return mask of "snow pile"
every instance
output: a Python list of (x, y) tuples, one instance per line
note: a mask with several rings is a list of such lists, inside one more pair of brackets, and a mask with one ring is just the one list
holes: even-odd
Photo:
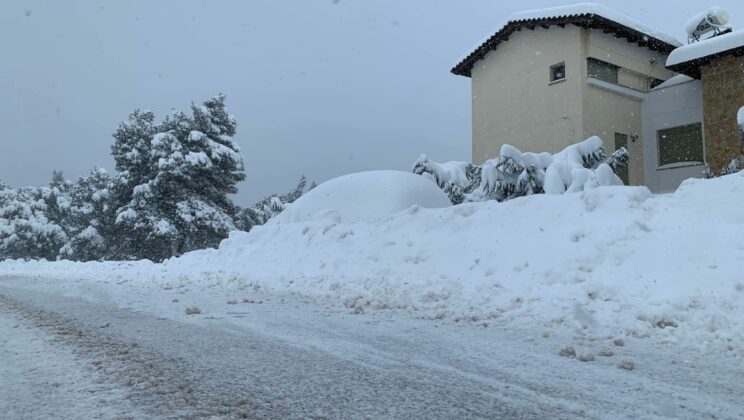
[(550, 164), (546, 169), (545, 176), (544, 191), (549, 194), (561, 194), (565, 192), (577, 192), (601, 186), (623, 185), (622, 181), (617, 177), (612, 169), (608, 164), (603, 162), (605, 157), (602, 140), (598, 137), (594, 136), (581, 143), (572, 145), (552, 157)]
[(707, 39), (677, 48), (668, 56), (666, 66), (672, 66), (731, 50), (744, 46), (744, 30), (738, 30), (733, 32)]
[(256, 288), (278, 293), (296, 293), (358, 312), (374, 309), (403, 308), (425, 318), (479, 321), (519, 325), (525, 328), (577, 328), (607, 335), (654, 336), (666, 341), (689, 339), (703, 346), (714, 343), (744, 342), (744, 214), (741, 210), (744, 173), (708, 180), (687, 180), (674, 194), (654, 196), (645, 187), (600, 187), (573, 194), (529, 196), (501, 203), (494, 201), (431, 209), (415, 206), (372, 222), (339, 219), (336, 214), (325, 212), (298, 223), (270, 223), (245, 232), (234, 232), (215, 250), (198, 251), (158, 264), (147, 262), (108, 263), (34, 262), (7, 261), (0, 264), (0, 275), (39, 275), (94, 282), (126, 280), (148, 284), (186, 285), (190, 288)]
[(697, 31), (712, 27), (724, 29), (729, 20), (729, 15), (727, 11), (719, 7), (711, 7), (706, 10), (688, 19), (684, 26), (685, 30), (688, 35), (689, 39), (697, 39), (700, 35)]
[(288, 206), (284, 211), (274, 218), (268, 223), (292, 223), (309, 221), (319, 217), (324, 218), (330, 217), (341, 222), (373, 221), (415, 206), (430, 208), (446, 207), (451, 205), (447, 195), (426, 179), (410, 173), (399, 171), (369, 171), (342, 176), (323, 183), (310, 191)]

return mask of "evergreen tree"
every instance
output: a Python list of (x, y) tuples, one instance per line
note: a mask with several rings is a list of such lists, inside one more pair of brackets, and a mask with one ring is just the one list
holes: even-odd
[(151, 115), (133, 114), (135, 122), (124, 125), (117, 142), (123, 145), (148, 145), (136, 149), (136, 153), (128, 152), (133, 147), (116, 147), (121, 158), (117, 162), (117, 169), (123, 173), (115, 183), (116, 195), (124, 198), (116, 211), (116, 223), (119, 236), (127, 237), (119, 255), (129, 258), (148, 258), (159, 260), (196, 249), (215, 246), (236, 228), (234, 219), (238, 210), (229, 196), (237, 192), (236, 184), (245, 178), (240, 150), (234, 139), (236, 124), (234, 118), (226, 112), (224, 94), (207, 100), (202, 106), (192, 105), (192, 117), (179, 112), (167, 118), (158, 126)]
[(42, 188), (28, 187), (15, 190), (6, 187), (0, 191), (0, 259), (40, 259), (55, 260), (67, 239), (66, 234), (59, 224), (49, 220), (46, 215), (47, 205)]
[(110, 236), (109, 231), (113, 221), (110, 209), (110, 186), (111, 180), (107, 172), (102, 168), (93, 168), (88, 176), (80, 177), (70, 190), (70, 206), (67, 230), (69, 239), (60, 253), (62, 257), (80, 261), (101, 260), (107, 256), (107, 243), (105, 238)]

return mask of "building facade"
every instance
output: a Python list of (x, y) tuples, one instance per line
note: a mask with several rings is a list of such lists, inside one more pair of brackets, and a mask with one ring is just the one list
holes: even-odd
[(687, 48), (678, 41), (599, 5), (583, 4), (520, 13), (512, 16), (504, 26), (452, 69), (453, 74), (470, 77), (472, 81), (472, 159), (476, 165), (497, 156), (503, 144), (509, 144), (523, 151), (555, 153), (569, 145), (595, 135), (603, 139), (607, 153), (622, 147), (628, 148), (631, 158), (627, 174), (619, 174), (627, 185), (645, 185), (657, 192), (673, 191), (685, 178), (704, 176), (706, 162), (714, 169), (730, 161), (740, 145), (734, 104), (744, 105), (744, 54), (711, 62), (700, 68), (698, 77), (681, 76), (678, 68), (667, 66), (667, 59), (674, 50)]

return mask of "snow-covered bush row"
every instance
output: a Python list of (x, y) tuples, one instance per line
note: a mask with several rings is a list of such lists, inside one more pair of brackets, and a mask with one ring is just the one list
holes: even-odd
[(177, 111), (158, 124), (152, 111), (136, 111), (116, 129), (112, 150), (117, 172), (111, 176), (98, 167), (74, 183), (65, 180), (61, 173), (55, 172), (49, 187), (13, 189), (0, 184), (0, 258), (97, 260), (106, 259), (122, 260), (141, 259), (161, 260), (193, 250), (214, 247), (232, 231), (238, 229), (248, 230), (255, 225), (263, 224), (304, 192), (307, 180), (303, 177), (297, 187), (289, 194), (270, 197), (249, 208), (241, 209), (233, 203), (231, 195), (237, 192), (236, 184), (245, 178), (240, 147), (232, 140), (236, 130), (236, 120), (227, 113), (224, 95), (209, 99), (200, 106), (192, 105), (191, 115)]
[(627, 166), (629, 158), (627, 150), (623, 148), (615, 152), (608, 158), (604, 150), (602, 140), (595, 136), (577, 144), (572, 145), (557, 154), (522, 152), (510, 145), (503, 145), (498, 158), (486, 161), (483, 165), (479, 166), (464, 162), (436, 163), (423, 155), (413, 164), (413, 172), (431, 179), (448, 194), (453, 204), (491, 200), (503, 201), (523, 196), (542, 193), (557, 194), (581, 191), (599, 186), (621, 185), (622, 181), (613, 173), (617, 168)]

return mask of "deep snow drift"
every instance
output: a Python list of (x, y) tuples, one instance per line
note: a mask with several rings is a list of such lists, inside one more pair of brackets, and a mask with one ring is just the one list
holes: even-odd
[(399, 307), (425, 318), (495, 322), (530, 328), (578, 328), (608, 334), (659, 337), (666, 342), (684, 338), (704, 346), (726, 347), (732, 341), (741, 344), (744, 327), (744, 212), (742, 208), (744, 172), (711, 180), (688, 180), (672, 195), (653, 195), (645, 187), (602, 187), (578, 193), (530, 196), (505, 202), (473, 203), (429, 210), (416, 206), (373, 221), (342, 221), (331, 212), (300, 223), (278, 222), (254, 228), (250, 233), (235, 232), (216, 249), (194, 252), (159, 265), (148, 262), (117, 263), (29, 262), (0, 262), (0, 275), (45, 275), (66, 279), (115, 280), (120, 278), (138, 282), (175, 284), (182, 282), (226, 289), (249, 286), (282, 293), (297, 293), (333, 304), (342, 304), (356, 312)]
[(451, 203), (447, 195), (434, 184), (418, 175), (401, 171), (383, 170), (354, 173), (329, 180), (309, 191), (287, 207), (283, 212), (268, 222), (273, 223), (303, 222), (319, 218), (334, 218), (339, 221), (347, 222), (370, 221), (404, 210), (414, 205), (430, 208), (450, 207)]

